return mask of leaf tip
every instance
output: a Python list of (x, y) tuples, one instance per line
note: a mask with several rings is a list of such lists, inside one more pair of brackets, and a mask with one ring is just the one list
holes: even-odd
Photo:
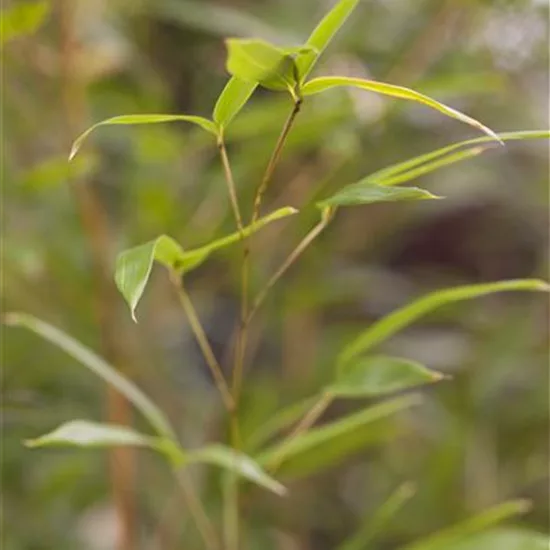
[(28, 448), (35, 448), (39, 446), (40, 444), (39, 439), (25, 439), (27, 440), (23, 440), (23, 445)]

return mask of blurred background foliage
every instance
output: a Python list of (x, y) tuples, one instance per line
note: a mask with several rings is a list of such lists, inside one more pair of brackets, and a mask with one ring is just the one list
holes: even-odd
[[(25, 310), (54, 323), (97, 350), (113, 339), (124, 357), (122, 368), (166, 409), (189, 447), (226, 437), (225, 413), (163, 270), (157, 270), (138, 312), (139, 324), (132, 325), (120, 295), (107, 293), (110, 333), (102, 338), (98, 321), (102, 314), (93, 263), (95, 245), (111, 264), (117, 252), (166, 232), (190, 248), (235, 229), (215, 145), (207, 135), (184, 124), (104, 128), (94, 134), (70, 168), (66, 159), (72, 140), (93, 122), (124, 113), (185, 113), (207, 115), (226, 80), (224, 36), (262, 37), (280, 43), (301, 43), (332, 2), (323, 0), (61, 0), (50, 3), (4, 2), (2, 22), (2, 310)], [(521, 543), (523, 530), (549, 531), (547, 303), (539, 294), (507, 294), (446, 308), (385, 343), (383, 351), (416, 359), (455, 377), (426, 391), (422, 404), (381, 425), (358, 431), (336, 445), (315, 449), (280, 476), (292, 491), (284, 500), (252, 490), (245, 509), (247, 549), (335, 549), (405, 481), (414, 483), (416, 491), (371, 547), (394, 549), (506, 499), (523, 496), (534, 502), (530, 511), (474, 548), (531, 549), (534, 543)], [(447, 200), (346, 209), (273, 291), (252, 329), (242, 420), (250, 434), (278, 409), (311, 394), (326, 380), (340, 346), (361, 327), (425, 292), (445, 286), (518, 277), (547, 276), (548, 214), (548, 143), (529, 141), (512, 144), (422, 178), (422, 186)], [(364, 0), (330, 47), (316, 72), (369, 77), (416, 88), (477, 118), (498, 132), (548, 127), (548, 3), (540, 0)], [(21, 440), (49, 431), (67, 418), (104, 418), (106, 405), (104, 386), (59, 351), (21, 331), (3, 328), (2, 436), (3, 547), (7, 550), (115, 549), (117, 523), (107, 453), (24, 449)], [(258, 289), (315, 221), (313, 200), (382, 167), (474, 135), (471, 129), (427, 109), (365, 93), (333, 92), (307, 101), (288, 142), (264, 210), (288, 204), (302, 209), (300, 215), (271, 225), (252, 239), (253, 288)], [(139, 452), (129, 508), (134, 516), (137, 548), (193, 548), (195, 533), (162, 462)], [(250, 216), (253, 193), (290, 106), (288, 98), (259, 89), (227, 133), (242, 209)], [(188, 285), (219, 359), (227, 366), (238, 309), (240, 252), (235, 248), (216, 254), (189, 277)], [(92, 222), (84, 225), (77, 206), (82, 186), (101, 204), (103, 239)], [(195, 478), (208, 507), (215, 516), (220, 504), (217, 472), (200, 470)], [(332, 406), (322, 421), (364, 408), (363, 402)]]

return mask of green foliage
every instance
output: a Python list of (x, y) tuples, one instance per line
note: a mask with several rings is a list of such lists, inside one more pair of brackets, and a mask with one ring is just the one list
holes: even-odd
[(425, 384), (437, 382), (445, 378), (442, 374), (431, 371), (418, 363), (400, 358), (381, 356), (358, 358), (337, 373), (337, 380), (326, 390), (336, 397), (343, 398), (349, 398), (368, 397), (400, 391)]
[(239, 112), (246, 103), (254, 91), (257, 85), (255, 82), (249, 82), (234, 76), (229, 79), (227, 84), (222, 91), (215, 105), (213, 113), (213, 120), (222, 129), (228, 126), (233, 119)]
[(50, 11), (49, 2), (40, 0), (31, 2), (19, 2), (7, 7), (3, 8), (0, 14), (0, 46), (2, 46), (7, 42), (22, 36), (28, 35), (34, 33), (42, 24)]

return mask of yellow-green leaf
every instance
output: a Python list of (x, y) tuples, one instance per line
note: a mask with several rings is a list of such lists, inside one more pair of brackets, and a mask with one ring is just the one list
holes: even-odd
[(233, 119), (244, 106), (256, 88), (258, 83), (243, 80), (235, 76), (232, 76), (222, 91), (215, 105), (213, 113), (213, 120), (221, 129), (226, 128)]
[(19, 1), (8, 7), (1, 10), (0, 15), (0, 47), (7, 42), (20, 36), (28, 35), (34, 33), (43, 22), (49, 11), (49, 3), (45, 1), (23, 2)]
[(89, 128), (76, 139), (73, 144), (69, 156), (69, 161), (73, 159), (78, 152), (86, 138), (96, 129), (101, 126), (112, 125), (127, 125), (150, 124), (181, 121), (195, 124), (212, 134), (217, 135), (218, 131), (216, 125), (212, 121), (200, 116), (186, 115), (150, 114), (136, 115), (123, 115), (107, 119), (95, 124)]
[(357, 78), (334, 76), (336, 77), (322, 77), (313, 79), (307, 82), (302, 88), (302, 92), (304, 96), (316, 94), (335, 87), (353, 87), (380, 94), (412, 101), (426, 105), (452, 118), (456, 119), (472, 126), (482, 131), (501, 144), (501, 140), (496, 133), (476, 120), (423, 94), (401, 86)]
[(370, 397), (400, 391), (414, 387), (439, 381), (443, 379), (444, 375), (438, 372), (431, 371), (419, 363), (405, 359), (385, 356), (361, 357), (352, 362), (346, 364), (345, 368), (338, 370), (336, 381), (327, 388), (328, 392), (338, 398), (347, 398)]

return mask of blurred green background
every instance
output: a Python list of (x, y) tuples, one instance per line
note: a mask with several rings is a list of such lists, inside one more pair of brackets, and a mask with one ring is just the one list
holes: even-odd
[[(186, 445), (193, 447), (226, 437), (226, 419), (210, 376), (163, 270), (157, 268), (133, 325), (121, 298), (111, 287), (102, 290), (94, 273), (111, 272), (116, 253), (166, 232), (189, 248), (235, 230), (222, 171), (213, 139), (185, 124), (104, 128), (93, 134), (70, 169), (66, 159), (72, 140), (93, 122), (124, 113), (181, 113), (208, 115), (226, 80), (224, 36), (259, 37), (281, 43), (300, 44), (333, 2), (322, 0), (58, 0), (10, 24), (3, 16), (2, 133), (2, 309), (28, 311), (62, 328), (92, 348), (118, 357), (118, 364), (167, 410)], [(281, 478), (292, 492), (283, 500), (253, 490), (246, 508), (246, 549), (335, 550), (402, 482), (413, 481), (417, 491), (370, 547), (391, 550), (509, 498), (524, 497), (533, 501), (533, 509), (480, 548), (531, 550), (513, 538), (525, 529), (548, 533), (548, 306), (543, 295), (513, 293), (448, 307), (398, 335), (382, 347), (385, 352), (418, 360), (454, 378), (425, 391), (423, 404), (396, 416), (381, 432), (359, 432), (336, 448), (317, 449)], [(428, 291), (447, 286), (518, 277), (547, 277), (548, 221), (548, 142), (526, 140), (423, 177), (418, 183), (447, 200), (345, 209), (273, 291), (252, 329), (242, 417), (245, 430), (255, 430), (279, 408), (312, 394), (327, 378), (336, 352), (359, 328)], [(117, 549), (117, 509), (124, 508), (133, 518), (135, 539), (119, 549), (201, 548), (164, 463), (146, 452), (118, 459), (136, 462), (110, 465), (106, 452), (24, 449), (22, 440), (49, 431), (67, 419), (117, 417), (117, 402), (98, 380), (53, 347), (18, 329), (2, 328), (2, 411), (3, 549), (8, 550)], [(548, 3), (540, 0), (363, 0), (323, 57), (315, 73), (373, 78), (415, 88), (471, 115), (497, 131), (541, 129), (548, 126)], [(258, 290), (316, 220), (312, 200), (385, 166), (476, 135), (470, 128), (427, 109), (365, 93), (333, 92), (307, 101), (288, 142), (263, 210), (288, 205), (303, 209), (299, 215), (270, 225), (252, 239), (252, 288)], [(254, 192), (291, 104), (287, 97), (259, 89), (227, 134), (241, 205), (248, 218)], [(238, 310), (240, 253), (238, 245), (215, 255), (189, 277), (188, 287), (219, 358), (226, 366)], [(214, 517), (219, 511), (219, 474), (200, 470), (195, 477), (202, 497)], [(330, 407), (323, 422), (366, 406), (361, 402)], [(115, 507), (112, 495), (118, 470), (126, 498)], [(3, 2), (4, 14), (26, 2)], [(108, 265), (93, 265), (98, 248)]]

